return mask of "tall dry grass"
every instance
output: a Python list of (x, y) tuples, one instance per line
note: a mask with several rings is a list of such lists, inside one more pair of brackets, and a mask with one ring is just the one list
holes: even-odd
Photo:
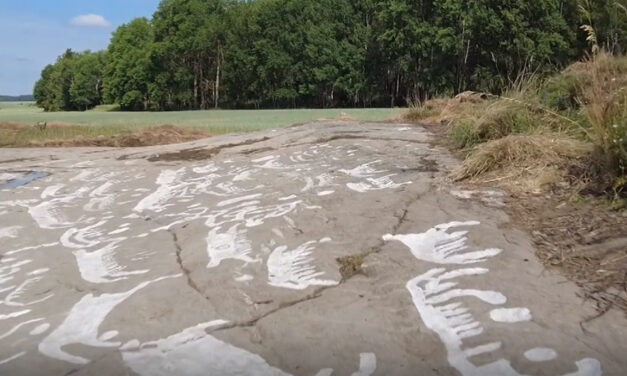
[(520, 167), (557, 165), (563, 176), (569, 175), (569, 179), (576, 178), (592, 192), (613, 192), (616, 198), (627, 195), (627, 57), (615, 56), (603, 49), (595, 49), (595, 53), (585, 60), (574, 64), (559, 74), (545, 80), (530, 75), (514, 82), (509, 90), (501, 96), (487, 95), (487, 99), (474, 100), (480, 96), (464, 94), (444, 102), (441, 98), (412, 109), (410, 120), (424, 121), (425, 117), (432, 122), (446, 125), (449, 139), (454, 147), (466, 150), (468, 157), (461, 170), (456, 172), (456, 178), (476, 177), (486, 172), (501, 168), (506, 169), (514, 165)]
[(579, 98), (585, 122), (582, 126), (588, 140), (594, 145), (596, 161), (600, 172), (614, 179), (624, 176), (627, 171), (627, 57), (616, 58), (603, 50), (595, 55), (591, 56), (586, 63), (586, 71), (589, 79), (586, 85), (581, 88), (581, 97)]

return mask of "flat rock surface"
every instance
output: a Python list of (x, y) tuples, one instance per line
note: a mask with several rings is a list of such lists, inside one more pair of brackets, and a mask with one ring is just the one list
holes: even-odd
[(627, 366), (627, 320), (615, 310), (593, 320), (594, 308), (578, 297), (578, 287), (546, 269), (536, 260), (529, 236), (511, 226), (504, 209), (509, 198), (502, 192), (489, 190), (469, 192), (449, 184), (445, 176), (458, 162), (444, 150), (431, 145), (429, 133), (420, 127), (394, 124), (361, 124), (345, 122), (306, 125), (267, 132), (222, 136), (185, 144), (131, 149), (1, 149), (0, 161), (0, 375), (354, 375), (626, 375)]

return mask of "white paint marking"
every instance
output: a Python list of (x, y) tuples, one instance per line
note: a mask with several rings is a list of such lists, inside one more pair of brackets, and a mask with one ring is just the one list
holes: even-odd
[(119, 332), (114, 330), (110, 331), (108, 331), (102, 334), (99, 338), (100, 341), (109, 341), (117, 336), (118, 336)]
[(22, 226), (12, 226), (8, 227), (0, 228), (0, 239), (5, 238), (16, 238), (19, 232), (19, 230), (23, 228)]
[(115, 259), (115, 249), (117, 249), (119, 242), (113, 242), (98, 250), (92, 252), (88, 252), (84, 250), (73, 251), (82, 279), (88, 282), (99, 284), (102, 283), (111, 283), (126, 279), (130, 276), (145, 274), (150, 270), (125, 271), (125, 267), (119, 265)]
[(108, 235), (115, 235), (120, 234), (126, 232), (130, 230), (131, 229), (127, 227), (123, 227), (116, 230), (114, 230), (108, 233)]
[(220, 233), (221, 228), (217, 227), (211, 230), (207, 237), (207, 253), (210, 260), (206, 268), (213, 268), (219, 266), (222, 261), (230, 259), (240, 260), (246, 263), (252, 263), (259, 262), (261, 259), (252, 259), (249, 255), (252, 251), (251, 245), (245, 234), (246, 230), (238, 230), (238, 225), (234, 225), (226, 232)]
[(367, 182), (353, 183), (347, 183), (347, 187), (352, 190), (361, 193), (365, 193), (371, 191), (377, 191), (387, 189), (395, 189), (405, 185), (409, 185), (413, 183), (411, 181), (400, 183), (396, 183), (390, 178), (396, 174), (389, 175), (377, 178), (366, 178)]
[(347, 175), (358, 178), (363, 178), (370, 177), (377, 174), (386, 172), (381, 170), (377, 170), (370, 166), (381, 163), (380, 159), (372, 162), (360, 165), (351, 170), (347, 170), (343, 169), (339, 170), (341, 172)]
[(23, 248), (7, 252), (5, 255), (12, 255), (23, 252), (36, 249), (53, 247), (59, 245), (59, 243), (57, 242), (51, 242), (53, 243), (41, 244), (43, 245), (25, 247)]
[(377, 364), (376, 357), (374, 353), (361, 353), (360, 356), (360, 364), (358, 372), (353, 373), (352, 376), (371, 376), (376, 370)]
[(248, 274), (244, 274), (244, 275), (239, 276), (235, 278), (235, 281), (238, 282), (246, 282), (251, 281), (255, 278), (253, 276)]
[(30, 287), (38, 282), (44, 277), (38, 276), (26, 280), (5, 297), (3, 301), (4, 305), (11, 306), (22, 307), (36, 304), (45, 301), (55, 295), (51, 293), (42, 298), (26, 303), (20, 302), (16, 300), (20, 299), (27, 292)]
[(196, 376), (219, 375), (260, 376), (289, 376), (289, 374), (271, 366), (260, 356), (221, 341), (207, 333), (208, 328), (223, 325), (225, 321), (221, 320), (198, 325), (166, 338), (138, 345), (138, 341), (130, 342), (121, 349), (122, 356), (125, 363), (128, 367), (141, 376), (168, 376), (175, 375)]
[(300, 191), (304, 193), (314, 188), (314, 180), (310, 177), (305, 177), (306, 184), (304, 188)]
[(265, 156), (267, 157), (262, 157), (251, 161), (254, 163), (261, 163), (273, 160), (279, 157), (280, 156)]
[(136, 292), (146, 287), (152, 283), (171, 278), (181, 277), (180, 275), (168, 276), (143, 282), (129, 291), (113, 294), (103, 294), (97, 297), (92, 294), (87, 294), (77, 303), (73, 307), (63, 322), (51, 333), (40, 342), (38, 348), (41, 353), (49, 357), (77, 364), (89, 364), (89, 359), (74, 355), (62, 350), (66, 345), (75, 344), (81, 344), (94, 347), (119, 347), (122, 343), (102, 341), (98, 339), (98, 329), (112, 310)]
[(535, 348), (529, 350), (524, 353), (525, 358), (533, 362), (544, 362), (556, 359), (558, 354), (552, 349), (548, 348)]
[(50, 324), (48, 323), (44, 323), (40, 325), (39, 325), (29, 332), (30, 335), (33, 336), (40, 335), (47, 331), (50, 327)]
[(43, 320), (43, 318), (39, 318), (37, 319), (29, 320), (18, 324), (13, 327), (13, 328), (1, 335), (0, 336), (0, 340), (4, 339), (8, 337), (14, 333), (22, 327), (29, 324)]
[(333, 286), (338, 284), (337, 281), (317, 279), (318, 276), (324, 275), (324, 272), (316, 272), (314, 267), (309, 264), (314, 260), (310, 256), (314, 248), (315, 241), (310, 241), (298, 247), (293, 251), (289, 251), (287, 246), (278, 247), (272, 252), (267, 261), (268, 275), (270, 285), (289, 289), (302, 290), (312, 286)]
[(182, 183), (186, 168), (182, 168), (178, 170), (163, 170), (155, 182), (160, 186), (156, 190), (138, 203), (133, 210), (136, 212), (152, 211), (158, 213), (163, 212), (169, 205), (166, 203), (171, 200), (171, 199), (184, 193), (185, 189), (188, 184)]
[(319, 371), (315, 376), (332, 376), (334, 371), (334, 370), (330, 368), (326, 368)]
[(5, 320), (22, 316), (29, 313), (32, 310), (28, 309), (26, 310), (18, 311), (7, 314), (0, 314), (0, 320)]
[(440, 264), (467, 264), (483, 262), (489, 258), (499, 254), (503, 251), (499, 249), (488, 249), (477, 251), (464, 252), (469, 248), (466, 244), (468, 239), (466, 235), (469, 231), (459, 231), (448, 234), (447, 230), (455, 227), (479, 225), (479, 222), (473, 221), (467, 222), (455, 222), (439, 225), (423, 233), (417, 234), (395, 235), (388, 234), (383, 236), (383, 240), (388, 241), (398, 241), (406, 245), (417, 259)]
[(89, 248), (98, 245), (103, 234), (103, 231), (99, 228), (107, 223), (107, 220), (103, 220), (92, 225), (81, 228), (73, 228), (69, 229), (61, 236), (60, 241), (63, 246), (67, 248), (81, 249), (82, 248)]
[(514, 323), (532, 321), (532, 314), (528, 308), (511, 308), (509, 309), (503, 308), (501, 309), (495, 309), (490, 312), (490, 316), (493, 321), (503, 323)]
[(0, 361), (0, 365), (6, 364), (12, 361), (25, 355), (27, 353), (24, 351), (19, 353), (18, 353), (8, 358), (1, 360)]
[(116, 194), (106, 192), (117, 182), (115, 181), (108, 181), (103, 184), (97, 188), (92, 191), (89, 195), (90, 199), (88, 203), (83, 206), (84, 210), (91, 212), (103, 211), (107, 209), (112, 206), (115, 201)]
[(216, 207), (222, 207), (231, 205), (246, 201), (251, 201), (258, 198), (262, 196), (261, 192), (258, 194), (253, 194), (246, 196), (236, 198), (223, 201), (219, 202)]
[(326, 196), (331, 195), (335, 193), (335, 191), (331, 190), (327, 191), (323, 191), (318, 193), (318, 196), (323, 197), (321, 196)]
[(29, 276), (33, 276), (40, 275), (46, 273), (51, 269), (48, 268), (41, 268), (28, 273), (27, 275)]

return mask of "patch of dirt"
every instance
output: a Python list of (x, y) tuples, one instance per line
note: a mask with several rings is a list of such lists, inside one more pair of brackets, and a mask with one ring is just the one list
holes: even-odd
[(245, 150), (240, 153), (240, 154), (245, 155), (251, 155), (261, 153), (263, 153), (276, 150), (275, 148), (269, 147), (261, 147), (263, 148)]
[(18, 131), (30, 128), (28, 125), (23, 124), (19, 123), (7, 122), (4, 122), (0, 123), (0, 130), (5, 131)]
[(514, 224), (520, 225), (530, 232), (536, 247), (536, 254), (545, 265), (559, 271), (569, 279), (577, 283), (582, 289), (584, 298), (595, 301), (600, 312), (604, 312), (614, 307), (622, 310), (627, 314), (627, 211), (617, 212), (609, 209), (609, 204), (601, 199), (592, 199), (582, 202), (572, 202), (567, 195), (554, 193), (547, 195), (524, 195), (516, 197), (509, 202), (508, 209)]
[[(212, 135), (207, 131), (170, 125), (163, 125), (163, 126), (143, 128), (131, 133), (124, 133), (109, 137), (103, 136), (90, 137), (78, 136), (71, 139), (48, 140), (42, 141), (31, 141), (29, 146), (38, 147), (136, 147), (182, 143), (210, 137)], [(52, 128), (67, 126), (54, 124), (48, 126)]]
[(423, 157), (420, 158), (420, 163), (422, 168), (421, 171), (424, 172), (439, 172), (438, 164), (435, 160)]
[(193, 161), (209, 159), (220, 153), (224, 149), (226, 149), (241, 146), (245, 146), (269, 140), (269, 137), (264, 137), (262, 138), (249, 140), (239, 143), (226, 144), (211, 148), (198, 148), (186, 149), (174, 152), (159, 154), (148, 158), (148, 161), (152, 162), (165, 161)]
[(363, 264), (368, 254), (360, 254), (358, 255), (354, 255), (342, 257), (335, 259), (340, 266), (340, 272), (343, 281), (348, 280), (356, 275), (364, 274), (363, 268)]

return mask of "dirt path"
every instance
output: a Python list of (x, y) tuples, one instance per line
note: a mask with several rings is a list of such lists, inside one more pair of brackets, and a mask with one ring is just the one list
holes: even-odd
[(446, 172), (457, 163), (445, 150), (430, 146), (429, 134), (420, 127), (389, 124), (309, 124), (276, 131), (218, 137), (186, 144), (135, 149), (0, 149), (0, 372), (4, 375), (360, 375), (624, 375), (627, 368), (627, 319), (614, 310), (582, 327), (582, 320), (595, 314), (594, 308), (577, 298), (577, 287), (542, 267), (526, 234), (509, 226), (503, 208), (508, 198), (499, 191), (464, 192), (446, 182)]

